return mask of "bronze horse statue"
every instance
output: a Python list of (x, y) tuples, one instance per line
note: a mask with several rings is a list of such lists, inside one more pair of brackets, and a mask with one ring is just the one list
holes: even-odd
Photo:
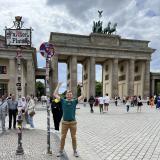
[(113, 28), (112, 28), (108, 31), (108, 35), (109, 33), (110, 35), (114, 32), (116, 31), (117, 24), (116, 22), (113, 26)]
[(103, 33), (105, 34), (106, 33), (107, 34), (110, 30), (110, 28), (111, 22), (108, 22), (108, 24), (106, 28), (104, 28)]

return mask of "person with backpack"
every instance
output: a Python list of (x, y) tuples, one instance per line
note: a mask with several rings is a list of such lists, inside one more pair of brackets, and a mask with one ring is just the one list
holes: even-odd
[(92, 96), (91, 96), (88, 101), (90, 106), (90, 112), (93, 113), (94, 112), (93, 107), (95, 100), (96, 99)]
[(51, 109), (53, 117), (54, 124), (55, 128), (55, 132), (59, 133), (57, 132), (59, 132), (59, 127), (60, 123), (63, 113), (62, 109), (62, 105), (59, 99), (58, 99), (54, 97), (52, 98), (51, 99)]

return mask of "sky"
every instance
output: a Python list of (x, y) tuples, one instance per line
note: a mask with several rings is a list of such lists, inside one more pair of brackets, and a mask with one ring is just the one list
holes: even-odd
[[(4, 29), (6, 25), (8, 28), (13, 26), (14, 17), (18, 15), (23, 17), (24, 25), (25, 28), (31, 27), (33, 28), (32, 39), (32, 45), (37, 48), (38, 52), (41, 43), (49, 40), (50, 32), (60, 32), (77, 34), (88, 35), (92, 32), (92, 26), (94, 21), (98, 19), (98, 10), (103, 10), (102, 19), (104, 28), (110, 20), (112, 24), (113, 23), (118, 22), (117, 30), (116, 34), (124, 38), (144, 40), (150, 40), (149, 46), (157, 50), (152, 54), (151, 69), (152, 72), (160, 72), (160, 0), (94, 0), (31, 0), (0, 0), (0, 35), (4, 35)], [(63, 73), (58, 76), (60, 81), (64, 79), (66, 68), (66, 64), (59, 64), (59, 73)], [(45, 61), (43, 57), (38, 53), (37, 53), (38, 63), (38, 67), (45, 67)], [(96, 65), (96, 79), (101, 81), (101, 66)], [(81, 78), (82, 66), (78, 63), (78, 79), (80, 82)], [(65, 85), (62, 87), (65, 88)]]

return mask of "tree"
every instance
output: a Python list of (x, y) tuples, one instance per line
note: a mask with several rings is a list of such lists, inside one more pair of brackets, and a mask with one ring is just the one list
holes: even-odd
[(36, 89), (37, 97), (40, 97), (45, 94), (45, 88), (44, 84), (40, 81), (37, 81), (36, 84)]
[(96, 86), (95, 90), (96, 92), (96, 96), (98, 96), (98, 97), (103, 95), (102, 91), (103, 85), (102, 87), (102, 82), (100, 82), (96, 81)]

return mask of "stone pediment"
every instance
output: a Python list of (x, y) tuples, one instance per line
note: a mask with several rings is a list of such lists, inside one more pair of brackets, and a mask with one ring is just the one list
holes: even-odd
[(119, 46), (120, 42), (120, 36), (114, 35), (100, 34), (95, 33), (91, 33), (90, 36), (90, 40), (93, 45), (102, 46), (111, 46), (109, 47), (114, 46)]

